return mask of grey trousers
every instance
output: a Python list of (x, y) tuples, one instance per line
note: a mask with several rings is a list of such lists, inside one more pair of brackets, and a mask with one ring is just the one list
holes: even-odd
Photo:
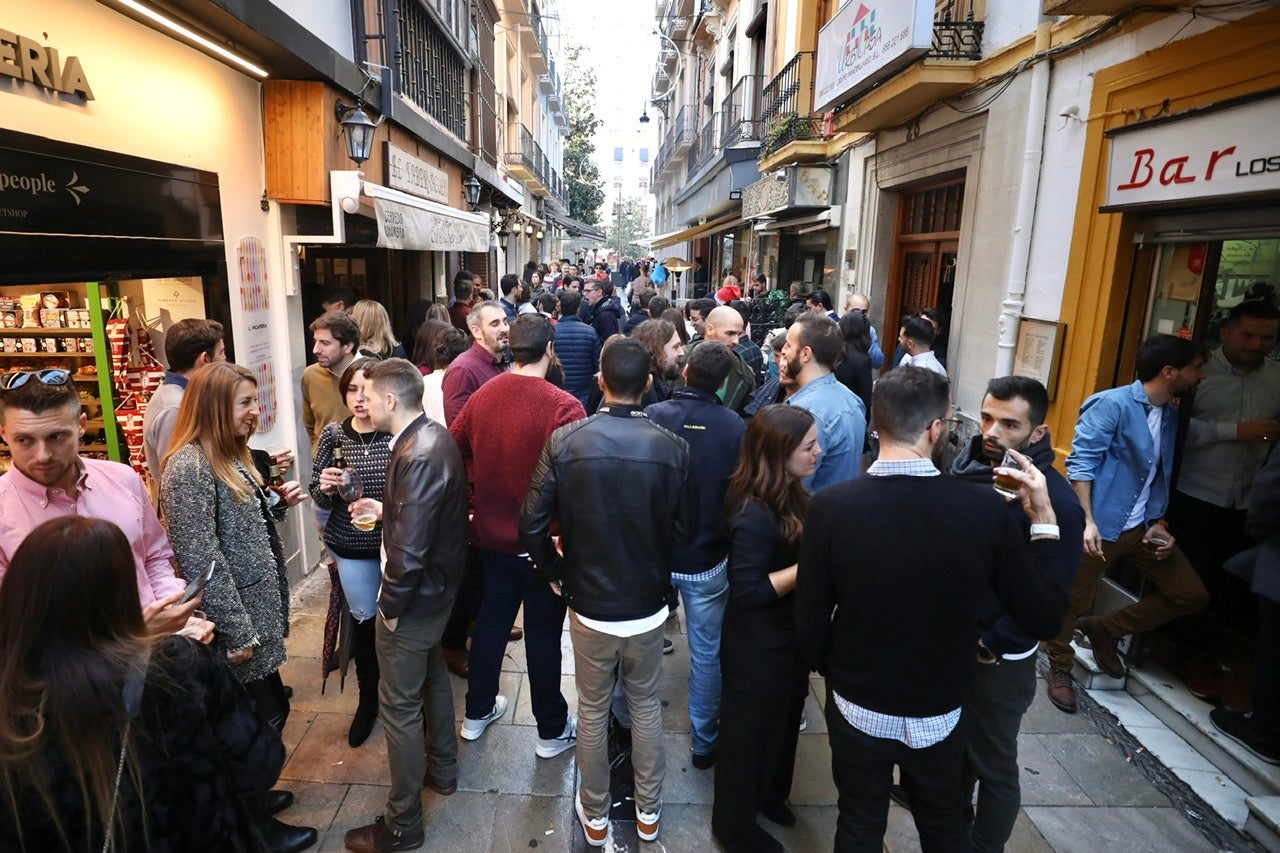
[(978, 790), (974, 821), (970, 829), (970, 850), (975, 851), (1001, 851), (1010, 836), (1020, 809), (1020, 789), (1018, 755), (1018, 736), (1022, 719), (1034, 699), (1037, 654), (1020, 660), (1003, 661), (998, 665), (978, 664), (963, 706), (963, 715), (966, 737), (964, 780), (965, 803), (971, 802), (975, 783)]
[(447, 607), (426, 618), (401, 618), (395, 631), (389, 630), (382, 618), (377, 616), (376, 644), (380, 675), (379, 690), (380, 714), (386, 734), (391, 781), (391, 787), (385, 812), (385, 822), (394, 828), (416, 832), (422, 825), (422, 791), (428, 759), (423, 750), (424, 732), (429, 732), (428, 746), (431, 776), (441, 780), (456, 777), (458, 750), (451, 685), (440, 642), (451, 608)]
[(665, 772), (665, 756), (662, 741), (662, 722), (658, 683), (662, 660), (663, 626), (633, 637), (615, 637), (584, 626), (574, 612), (570, 610), (570, 632), (574, 650), (578, 699), (578, 720), (576, 758), (581, 777), (580, 797), (585, 814), (590, 818), (606, 816), (610, 809), (610, 769), (607, 741), (610, 704), (618, 663), (622, 662), (623, 684), (631, 717), (632, 761), (635, 773), (635, 799), (638, 807), (647, 812), (657, 812), (661, 806), (661, 790)]

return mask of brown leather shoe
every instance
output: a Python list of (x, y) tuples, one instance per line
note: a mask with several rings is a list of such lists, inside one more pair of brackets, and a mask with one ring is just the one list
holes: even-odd
[(428, 788), (438, 793), (443, 796), (449, 796), (456, 792), (457, 788), (457, 777), (434, 777), (428, 769), (424, 781), (424, 787)]
[(1073, 680), (1070, 672), (1054, 669), (1050, 669), (1046, 677), (1046, 690), (1048, 698), (1054, 706), (1065, 713), (1072, 714), (1077, 713), (1077, 702), (1074, 690)]
[(423, 846), (425, 839), (424, 830), (420, 827), (414, 832), (393, 829), (386, 824), (382, 815), (375, 819), (374, 823), (356, 828), (347, 832), (344, 839), (346, 849), (358, 853), (390, 853), (394, 851), (416, 850)]
[(1078, 629), (1082, 631), (1089, 641), (1095, 661), (1105, 674), (1113, 678), (1120, 679), (1125, 678), (1125, 667), (1117, 652), (1118, 640), (1103, 628), (1096, 617), (1081, 617), (1077, 623)]
[(469, 652), (465, 649), (444, 649), (442, 653), (448, 669), (454, 674), (464, 679), (469, 678)]
[(515, 642), (521, 640), (524, 635), (523, 629), (519, 626), (514, 626), (511, 630), (509, 636), (509, 642)]

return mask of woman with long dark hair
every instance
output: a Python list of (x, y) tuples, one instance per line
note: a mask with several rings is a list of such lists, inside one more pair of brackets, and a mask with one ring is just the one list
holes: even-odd
[(870, 414), (873, 384), (871, 355), (870, 323), (861, 311), (851, 310), (841, 316), (838, 324), (844, 343), (842, 360), (836, 367), (834, 372), (837, 379), (862, 400), (866, 413)]
[(781, 826), (793, 826), (796, 817), (786, 802), (791, 788), (801, 715), (807, 688), (807, 672), (796, 650), (791, 592), (795, 589), (799, 544), (810, 497), (800, 481), (814, 473), (820, 451), (814, 417), (805, 409), (786, 405), (768, 405), (749, 421), (739, 464), (730, 481), (725, 503), (730, 541), (728, 572), (730, 593), (723, 624), (721, 644), (722, 695), (712, 820), (713, 833), (727, 851), (783, 851), (783, 846), (757, 823), (758, 814)]
[(381, 575), (381, 527), (377, 524), (367, 531), (355, 527), (340, 490), (345, 472), (334, 465), (335, 448), (339, 448), (346, 464), (362, 482), (362, 496), (382, 501), (390, 453), (390, 434), (376, 430), (370, 419), (365, 394), (364, 368), (379, 361), (368, 357), (353, 360), (340, 379), (339, 388), (352, 415), (341, 422), (330, 423), (320, 434), (312, 469), (309, 491), (318, 508), (331, 510), (322, 536), (335, 562), (346, 604), (355, 621), (351, 639), (351, 654), (356, 666), (359, 702), (348, 733), (348, 745), (358, 748), (368, 737), (378, 713), (379, 670), (375, 646), (375, 618)]
[(29, 534), (13, 555), (0, 594), (0, 850), (41, 852), (58, 850), (245, 851), (261, 849), (253, 822), (238, 798), (262, 797), (280, 773), (286, 754), (278, 733), (263, 719), (215, 651), (182, 636), (150, 637), (143, 621), (130, 545), (118, 526), (96, 518), (67, 516), (47, 521)]
[[(256, 378), (249, 370), (231, 363), (213, 363), (198, 368), (190, 376), (161, 473), (161, 507), (181, 575), (191, 579), (213, 566), (213, 573), (203, 593), (202, 608), (217, 626), (212, 647), (224, 655), (262, 714), (281, 732), (289, 714), (289, 704), (278, 669), (286, 660), (284, 639), (288, 632), (289, 588), (281, 543), (274, 524), (288, 507), (307, 499), (304, 489), (293, 480), (276, 489), (266, 488), (251, 459), (247, 441), (257, 428), (259, 409)], [(269, 816), (293, 803), (292, 794), (281, 790), (253, 803), (263, 835), (274, 852), (302, 850), (316, 842), (316, 829), (289, 826)]]

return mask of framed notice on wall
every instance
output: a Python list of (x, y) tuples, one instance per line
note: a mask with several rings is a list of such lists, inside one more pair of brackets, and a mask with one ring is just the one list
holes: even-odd
[(1046, 386), (1050, 401), (1056, 399), (1056, 385), (1062, 347), (1065, 334), (1065, 323), (1029, 318), (1021, 318), (1014, 356), (1014, 374), (1035, 378)]

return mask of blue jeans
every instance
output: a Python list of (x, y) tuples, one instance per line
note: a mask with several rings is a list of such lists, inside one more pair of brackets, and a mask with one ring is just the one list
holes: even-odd
[(709, 579), (696, 581), (682, 580), (673, 576), (672, 583), (679, 591), (683, 607), (691, 661), (688, 694), (693, 754), (707, 755), (716, 747), (721, 696), (720, 648), (723, 619), (729, 591), (727, 571), (723, 569)]
[(498, 690), (502, 662), (517, 612), (523, 600), (525, 640), (532, 708), (540, 737), (546, 739), (560, 737), (567, 725), (568, 705), (560, 689), (561, 667), (561, 636), (566, 610), (564, 599), (554, 594), (527, 557), (486, 550), (478, 550), (483, 572), (484, 595), (472, 633), (465, 715), (472, 719), (482, 719), (492, 711)]
[(357, 622), (364, 622), (376, 614), (381, 576), (381, 568), (379, 559), (354, 559), (333, 555), (349, 610)]

